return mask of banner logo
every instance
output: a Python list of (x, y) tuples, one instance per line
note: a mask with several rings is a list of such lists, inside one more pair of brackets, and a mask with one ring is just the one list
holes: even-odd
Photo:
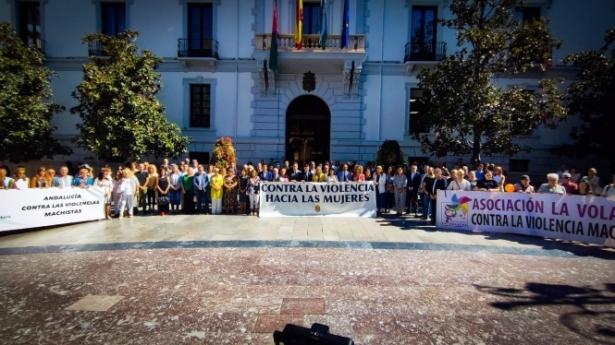
[(465, 196), (458, 198), (456, 194), (451, 197), (451, 203), (442, 203), (443, 208), (441, 208), (441, 216), (444, 221), (445, 225), (457, 227), (468, 227), (468, 216), (470, 205), (471, 198)]
[(315, 207), (315, 211), (318, 212), (320, 212), (321, 207), (319, 207), (321, 206), (317, 204)]

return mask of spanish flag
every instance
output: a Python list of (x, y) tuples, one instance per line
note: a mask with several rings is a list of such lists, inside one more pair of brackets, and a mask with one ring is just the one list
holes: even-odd
[(302, 49), (302, 41), (303, 19), (303, 0), (297, 0), (296, 11), (296, 15), (295, 32), (294, 41), (298, 50)]

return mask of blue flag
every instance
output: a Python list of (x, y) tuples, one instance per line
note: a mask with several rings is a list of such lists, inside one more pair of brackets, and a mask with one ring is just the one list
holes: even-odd
[(344, 4), (343, 19), (342, 29), (341, 42), (341, 48), (348, 48), (349, 38), (349, 24), (350, 20), (349, 5), (349, 1), (345, 0)]

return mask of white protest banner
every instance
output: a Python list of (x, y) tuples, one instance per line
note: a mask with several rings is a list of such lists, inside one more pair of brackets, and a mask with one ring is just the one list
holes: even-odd
[(95, 186), (86, 189), (78, 188), (59, 188), (37, 189), (11, 190), (0, 191), (0, 231), (6, 231), (39, 227), (62, 224), (88, 221), (101, 219), (105, 217), (104, 210), (104, 198), (103, 191)]
[(491, 192), (439, 191), (437, 199), (437, 226), (442, 228), (460, 230), (480, 232), (497, 232), (529, 235), (605, 245), (615, 247), (615, 201), (611, 201), (601, 197), (568, 195)]
[(376, 217), (376, 211), (375, 189), (372, 181), (365, 182), (320, 183), (288, 182), (262, 183), (260, 187), (260, 206), (259, 217), (267, 217), (306, 216), (333, 217)]

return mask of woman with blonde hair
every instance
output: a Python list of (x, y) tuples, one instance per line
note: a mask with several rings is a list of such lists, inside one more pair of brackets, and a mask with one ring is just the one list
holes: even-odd
[(48, 188), (52, 186), (52, 183), (56, 175), (55, 169), (51, 168), (48, 168), (46, 172), (45, 177), (47, 185), (47, 189)]
[(119, 218), (123, 218), (123, 213), (125, 206), (127, 209), (129, 218), (133, 218), (134, 204), (134, 196), (137, 189), (137, 185), (131, 176), (135, 176), (130, 169), (126, 168), (122, 172), (122, 176), (123, 178), (120, 189), (121, 191), (121, 195), (119, 211)]
[(588, 171), (588, 175), (583, 177), (581, 180), (589, 183), (591, 187), (591, 189), (594, 195), (599, 195), (602, 191), (602, 189), (600, 185), (600, 179), (597, 175), (597, 170), (594, 168), (590, 168)]
[(156, 188), (158, 184), (158, 178), (157, 167), (153, 164), (147, 166), (148, 177), (147, 177), (145, 185), (146, 187), (146, 200), (145, 204), (148, 206), (148, 211), (150, 214), (154, 213), (154, 207), (156, 204)]
[(123, 180), (123, 171), (121, 165), (116, 172), (114, 177), (112, 181), (112, 200), (115, 210), (115, 216), (120, 216), (120, 204), (122, 192), (121, 187)]
[(386, 208), (386, 202), (387, 180), (387, 174), (384, 173), (382, 166), (378, 165), (376, 168), (376, 172), (373, 177), (374, 185), (376, 192), (376, 198), (378, 213), (382, 213)]
[(366, 179), (364, 174), (363, 173), (363, 168), (361, 165), (357, 165), (354, 170), (353, 180), (356, 181), (365, 181)]
[(312, 178), (312, 182), (324, 182), (326, 181), (326, 177), (324, 173), (323, 174), (322, 169), (319, 165), (318, 167), (316, 167), (315, 173)]
[(495, 166), (493, 170), (493, 180), (496, 181), (501, 191), (505, 190), (504, 189), (504, 185), (506, 180), (504, 175), (503, 174), (503, 170), (501, 166)]
[(218, 169), (217, 167), (213, 169), (214, 175), (210, 178), (211, 198), (211, 214), (222, 214), (222, 200), (224, 192), (223, 193), (224, 178), (221, 172), (226, 173), (226, 168)]
[(29, 178), (26, 177), (26, 171), (24, 167), (18, 167), (18, 168), (15, 173), (14, 186), (15, 189), (21, 190), (25, 189), (30, 188), (30, 182)]

